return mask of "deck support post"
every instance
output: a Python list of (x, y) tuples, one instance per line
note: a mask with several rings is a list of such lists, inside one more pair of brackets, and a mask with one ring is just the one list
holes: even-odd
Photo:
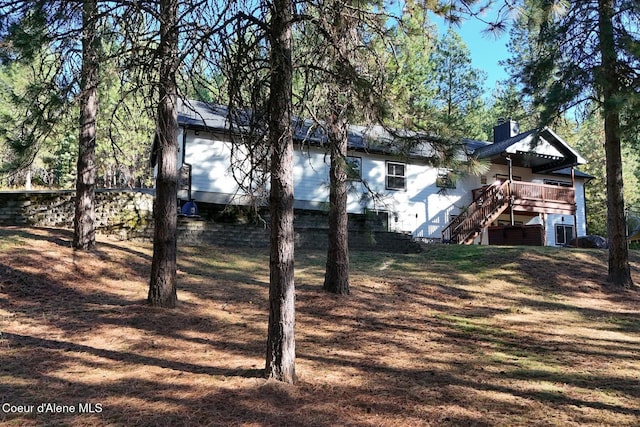
[(508, 161), (508, 165), (509, 171), (508, 170), (509, 178), (509, 190), (510, 198), (509, 196), (510, 216), (510, 222), (511, 226), (515, 226), (514, 213), (514, 200), (513, 195), (511, 190), (511, 186), (513, 181), (512, 160), (510, 156), (507, 156), (506, 159)]
[(576, 244), (576, 248), (580, 248), (578, 236), (577, 221), (577, 204), (575, 201), (575, 170), (573, 165), (571, 168), (571, 181), (572, 187), (574, 191), (574, 199), (575, 211), (573, 215), (574, 221), (574, 225)]

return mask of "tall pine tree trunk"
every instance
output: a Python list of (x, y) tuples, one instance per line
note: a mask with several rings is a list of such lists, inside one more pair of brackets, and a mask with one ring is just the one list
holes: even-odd
[(158, 166), (154, 212), (155, 229), (150, 283), (148, 295), (148, 303), (153, 306), (172, 308), (176, 306), (177, 297), (176, 290), (176, 273), (177, 263), (176, 259), (177, 239), (176, 235), (177, 219), (177, 156), (178, 152), (177, 139), (177, 89), (176, 78), (178, 43), (177, 18), (178, 0), (161, 0), (160, 4), (159, 87), (159, 98), (157, 131), (158, 141)]
[(598, 78), (603, 104), (605, 135), (606, 169), (607, 209), (607, 221), (609, 244), (609, 265), (608, 280), (617, 287), (625, 288), (633, 286), (628, 259), (628, 249), (626, 237), (626, 223), (624, 205), (621, 150), (620, 131), (620, 113), (618, 103), (618, 97), (620, 90), (620, 84), (613, 25), (614, 5), (614, 0), (599, 0), (599, 33), (600, 49), (602, 65)]
[[(331, 102), (332, 106), (328, 122), (328, 136), (330, 151), (330, 171), (329, 222), (329, 240), (324, 283), (323, 287), (326, 291), (338, 294), (350, 294), (349, 269), (347, 196), (347, 180), (346, 163), (348, 140), (347, 108), (345, 104), (347, 95), (345, 90), (338, 90)], [(339, 85), (344, 89), (344, 85)]]
[(350, 10), (349, 5), (342, 1), (333, 1), (332, 6), (332, 24), (329, 28), (332, 36), (332, 44), (335, 51), (333, 81), (329, 82), (329, 98), (328, 139), (330, 155), (329, 236), (325, 276), (323, 287), (328, 292), (345, 295), (350, 293), (349, 268), (347, 193), (347, 176), (348, 118), (353, 106), (350, 76), (352, 72), (349, 62), (351, 59), (350, 50), (353, 46), (356, 37), (351, 32), (355, 31), (355, 26), (348, 17)]
[(81, 86), (80, 103), (80, 124), (76, 187), (73, 245), (76, 249), (88, 250), (95, 246), (95, 214), (94, 210), (96, 173), (95, 156), (96, 134), (96, 123), (98, 103), (97, 96), (98, 74), (98, 61), (96, 25), (97, 5), (97, 0), (85, 0), (83, 4), (83, 24)]
[(607, 223), (609, 247), (608, 281), (616, 286), (625, 288), (633, 285), (630, 273), (630, 267), (628, 261), (628, 249), (626, 235), (626, 223), (623, 192), (622, 165), (620, 139), (617, 133), (619, 126), (619, 114), (605, 111), (604, 125), (605, 129), (606, 175), (607, 201)]
[(274, 0), (272, 5), (270, 33), (271, 51), (271, 72), (269, 108), (269, 136), (271, 148), (270, 188), (270, 212), (271, 220), (269, 314), (266, 362), (266, 376), (287, 383), (295, 383), (295, 340), (294, 336), (295, 316), (294, 253), (293, 203), (294, 199), (293, 178), (292, 90), (291, 23), (293, 5), (291, 0)]

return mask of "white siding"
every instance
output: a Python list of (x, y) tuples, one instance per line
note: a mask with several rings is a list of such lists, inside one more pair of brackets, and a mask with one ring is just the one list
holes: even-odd
[[(391, 229), (412, 233), (418, 237), (441, 238), (440, 232), (448, 222), (450, 213), (458, 213), (461, 208), (470, 201), (470, 189), (477, 187), (477, 183), (470, 184), (466, 179), (458, 183), (457, 188), (448, 190), (443, 194), (439, 194), (440, 188), (436, 187), (437, 169), (413, 162), (406, 163), (406, 190), (392, 190), (386, 188), (386, 164), (388, 157), (358, 152), (348, 153), (362, 159), (362, 182), (350, 181), (348, 208), (349, 213), (363, 213), (365, 209), (389, 212)], [(197, 136), (193, 130), (187, 130), (183, 162), (192, 165), (192, 192), (196, 200), (212, 201), (226, 203), (234, 199), (238, 188), (230, 168), (231, 141), (221, 134), (200, 131)], [(329, 194), (329, 156), (323, 149), (306, 146), (301, 148), (297, 146), (294, 159), (294, 187), (296, 206), (322, 210), (327, 209)], [(182, 128), (180, 133), (182, 157)], [(398, 160), (392, 160), (399, 163), (405, 163)]]
[[(544, 138), (539, 138), (535, 143), (535, 148), (533, 149), (537, 154), (554, 156), (557, 157), (563, 157), (562, 153)], [(506, 149), (507, 153), (528, 152), (532, 151), (533, 136), (529, 136), (523, 140), (516, 143)]]
[[(348, 208), (349, 213), (363, 213), (365, 209), (389, 212), (389, 229), (410, 233), (417, 237), (440, 239), (443, 228), (472, 201), (472, 190), (481, 187), (481, 177), (471, 176), (458, 180), (456, 188), (443, 190), (436, 185), (438, 170), (414, 160), (406, 162), (385, 156), (359, 152), (348, 153), (362, 159), (362, 182), (350, 181)], [(182, 159), (182, 127), (179, 134), (180, 157), (179, 164), (186, 163), (192, 165), (192, 192), (196, 200), (220, 203), (243, 203), (236, 197), (237, 185), (230, 168), (231, 144), (229, 138), (221, 134), (201, 131), (197, 136), (193, 130), (187, 130), (185, 153)], [(294, 161), (294, 192), (297, 208), (328, 210), (329, 188), (329, 154), (319, 147), (296, 146)], [(386, 189), (387, 160), (405, 164), (406, 190)], [(563, 223), (573, 226), (573, 217), (569, 215), (550, 215), (546, 215), (547, 244), (555, 246), (555, 223)], [(586, 234), (583, 182), (576, 180), (576, 199), (578, 206), (578, 235)], [(513, 175), (530, 182), (542, 182), (548, 175), (532, 175), (530, 169), (514, 167)], [(484, 175), (488, 185), (496, 180), (496, 175), (508, 175), (507, 165), (493, 165)]]
[[(584, 193), (584, 182), (580, 181), (576, 178), (575, 187), (575, 194), (577, 209), (576, 214), (577, 218), (577, 236), (583, 236), (587, 234), (586, 225), (586, 217)], [(552, 246), (557, 245), (555, 231), (556, 225), (561, 225), (574, 226), (574, 215), (548, 214), (546, 222), (546, 231), (547, 245)], [(574, 238), (576, 232), (574, 229)]]
[[(450, 213), (456, 213), (465, 205), (470, 202), (470, 189), (476, 186), (468, 180), (461, 180), (455, 189), (448, 189), (444, 193), (436, 184), (438, 170), (416, 161), (404, 162), (400, 160), (378, 155), (359, 154), (362, 158), (362, 179), (366, 182), (367, 186), (377, 197), (369, 197), (367, 203), (359, 203), (356, 199), (367, 193), (365, 186), (359, 183), (354, 183), (354, 187), (360, 187), (359, 193), (350, 197), (350, 211), (361, 213), (364, 207), (373, 210), (380, 210), (389, 212), (389, 225), (391, 230), (410, 233), (417, 237), (430, 238), (440, 238), (442, 229), (448, 224)], [(405, 164), (406, 190), (386, 189), (386, 174), (388, 161)]]
[(233, 195), (237, 189), (237, 185), (234, 179), (230, 168), (231, 150), (231, 146), (229, 140), (219, 135), (206, 132), (199, 132), (199, 135), (195, 135), (195, 131), (187, 130), (187, 142), (184, 155), (184, 163), (192, 165), (192, 191), (205, 192)]
[[(487, 184), (490, 184), (497, 180), (497, 175), (508, 176), (509, 172), (507, 165), (495, 165), (495, 164), (490, 167), (489, 171), (483, 174), (487, 179)], [(513, 167), (512, 172), (514, 179), (520, 179), (526, 182), (535, 182), (532, 176), (531, 170), (526, 168), (518, 167)]]
[(296, 146), (294, 153), (294, 196), (296, 200), (296, 206), (307, 208), (323, 210), (328, 208), (327, 204), (329, 199), (329, 157), (319, 150), (306, 146), (302, 147)]

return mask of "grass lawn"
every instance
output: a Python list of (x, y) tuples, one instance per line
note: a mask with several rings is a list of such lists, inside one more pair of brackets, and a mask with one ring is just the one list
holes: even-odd
[[(263, 379), (268, 311), (268, 254), (267, 250), (185, 246), (179, 249), (178, 308), (170, 311), (145, 306), (151, 260), (151, 245), (100, 238), (96, 252), (75, 252), (70, 248), (71, 234), (65, 230), (0, 227), (0, 425), (13, 426), (489, 426), (640, 426), (640, 291), (613, 292), (606, 286), (607, 254), (602, 250), (432, 245), (420, 254), (351, 253), (352, 296), (338, 297), (322, 292), (325, 253), (314, 251), (296, 252), (297, 321), (296, 332), (298, 382), (292, 387)], [(630, 252), (635, 283), (640, 284), (640, 253)]]

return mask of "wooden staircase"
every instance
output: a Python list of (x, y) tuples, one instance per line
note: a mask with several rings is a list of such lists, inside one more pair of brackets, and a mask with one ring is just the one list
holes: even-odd
[(483, 228), (495, 221), (509, 206), (509, 202), (511, 197), (511, 187), (509, 181), (493, 184), (489, 186), (477, 196), (473, 202), (464, 209), (462, 213), (452, 220), (450, 224), (442, 231), (442, 241), (445, 243), (462, 244), (471, 244), (477, 236), (481, 233)]

